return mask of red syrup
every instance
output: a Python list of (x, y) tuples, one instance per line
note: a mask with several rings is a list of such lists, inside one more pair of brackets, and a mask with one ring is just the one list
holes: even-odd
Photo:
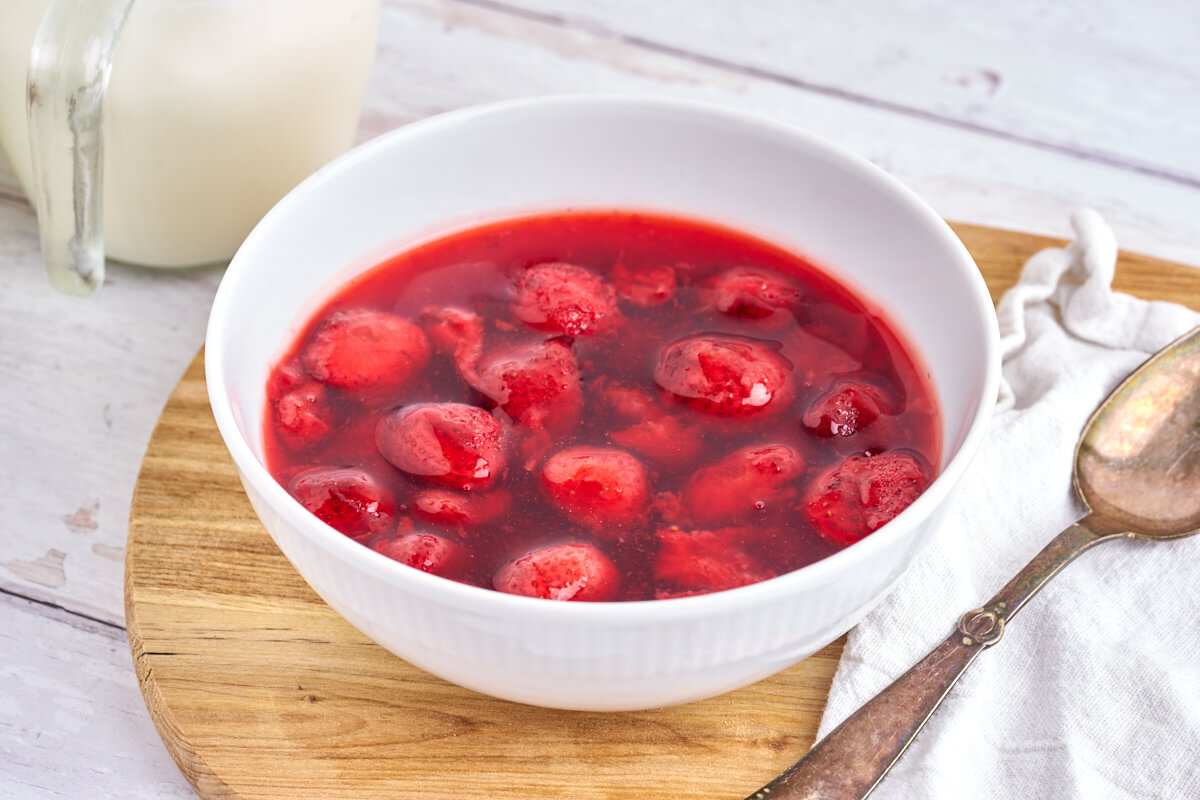
[(919, 359), (883, 313), (802, 257), (726, 227), (654, 214), (615, 211), (553, 213), (498, 222), (455, 233), (396, 255), (345, 284), (307, 323), (269, 378), (265, 436), (268, 469), (303, 505), (343, 534), (408, 566), (481, 587), (560, 600), (645, 600), (719, 591), (774, 577), (812, 563), (872, 533), (911, 503), (933, 478), (940, 454), (940, 423), (935, 394)]

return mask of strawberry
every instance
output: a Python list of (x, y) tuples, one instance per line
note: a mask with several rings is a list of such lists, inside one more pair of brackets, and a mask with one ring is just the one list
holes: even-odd
[(626, 526), (642, 517), (650, 494), (643, 464), (635, 457), (621, 449), (581, 446), (560, 451), (547, 460), (542, 471), (542, 483), (551, 502), (570, 520), (593, 530), (604, 530)]
[(616, 599), (621, 581), (616, 567), (606, 554), (594, 546), (586, 543), (571, 542), (550, 545), (537, 549), (501, 566), (492, 579), (493, 588), (501, 592), (555, 600), (592, 601), (604, 601)]
[(269, 398), (274, 401), (303, 384), (311, 380), (311, 376), (306, 372), (299, 358), (297, 357), (281, 364), (271, 373), (268, 382), (267, 390)]
[(612, 266), (612, 273), (618, 296), (636, 306), (649, 308), (662, 305), (670, 301), (675, 295), (677, 282), (674, 268), (668, 265), (653, 265), (636, 268), (630, 268), (620, 262)]
[(888, 404), (882, 389), (869, 384), (841, 381), (830, 391), (815, 400), (802, 417), (802, 425), (817, 437), (850, 436), (871, 425), (879, 416), (883, 407)]
[(484, 409), (460, 403), (433, 403), (408, 406), (393, 410), (380, 419), (375, 430), (375, 445), (387, 461), (400, 470), (438, 484), (466, 491), (489, 488), (503, 473), (506, 465), (506, 436), (501, 422)]
[(414, 513), (427, 521), (443, 525), (464, 526), (474, 526), (495, 520), (507, 512), (511, 502), (511, 495), (507, 490), (499, 489), (482, 493), (461, 493), (439, 488), (431, 488), (421, 491), (414, 499), (412, 505)]
[(788, 312), (799, 304), (802, 294), (797, 285), (789, 279), (771, 270), (747, 267), (734, 267), (716, 277), (712, 285), (713, 301), (716, 308), (723, 313), (732, 316), (758, 320), (779, 318), (783, 321), (790, 321), (792, 316)]
[(486, 354), (481, 361), (473, 387), (499, 404), (500, 408), (514, 424), (530, 430), (561, 434), (571, 431), (579, 421), (584, 405), (578, 363), (570, 347), (556, 338), (546, 341), (524, 344)]
[(782, 444), (743, 447), (715, 463), (696, 472), (686, 486), (683, 496), (684, 503), (697, 523), (704, 525), (727, 523), (737, 520), (749, 523), (753, 514), (769, 509), (787, 495), (793, 482), (804, 470), (804, 461), (794, 448)]
[(301, 355), (304, 366), (317, 379), (331, 386), (350, 390), (373, 389), (391, 389), (402, 386), (421, 371), (430, 358), (430, 346), (426, 334), (411, 321), (381, 310), (360, 308), (334, 312), (325, 318), (310, 337)]
[(699, 431), (686, 425), (664, 409), (657, 397), (644, 389), (602, 377), (589, 384), (588, 396), (597, 400), (602, 407), (613, 412), (615, 416), (632, 424), (608, 434), (610, 441), (653, 462), (670, 466), (679, 466), (693, 461), (701, 455), (704, 446)]
[(891, 350), (883, 339), (873, 313), (851, 301), (836, 302), (814, 302), (805, 305), (802, 323), (803, 329), (809, 337), (821, 340), (835, 347), (847, 356), (876, 368), (885, 367), (891, 362)]
[(865, 454), (854, 455), (828, 471), (815, 482), (804, 499), (801, 507), (809, 521), (820, 535), (836, 545), (846, 546), (860, 540), (889, 521), (910, 505), (930, 483), (930, 474), (926, 467), (911, 454), (903, 451), (886, 451), (875, 455)]
[(659, 386), (696, 408), (719, 415), (732, 417), (756, 415), (785, 408), (795, 394), (790, 379), (792, 365), (766, 343), (760, 340), (737, 336), (716, 334), (699, 334), (677, 340), (661, 349), (653, 375)]
[(664, 413), (653, 394), (649, 391), (636, 386), (627, 385), (605, 377), (600, 377), (588, 385), (588, 397), (597, 400), (601, 405), (610, 410), (623, 419), (636, 421), (652, 417), (656, 417)]
[(835, 343), (816, 337), (803, 328), (794, 327), (780, 333), (782, 347), (780, 352), (793, 366), (792, 380), (796, 386), (815, 391), (820, 391), (838, 380), (833, 376), (851, 373), (862, 368), (862, 362)]
[(658, 548), (654, 563), (657, 599), (718, 591), (746, 585), (774, 577), (775, 573), (754, 556), (745, 551), (743, 544), (747, 531), (743, 528), (728, 528), (689, 531), (673, 527), (657, 531)]
[(513, 310), (518, 319), (536, 328), (578, 337), (611, 331), (620, 318), (614, 288), (602, 278), (588, 269), (567, 263), (556, 262), (535, 265), (521, 272), (516, 282)]
[(676, 526), (690, 525), (691, 521), (689, 512), (685, 505), (679, 492), (663, 491), (655, 494), (648, 506), (648, 513), (654, 517), (663, 520), (665, 524)]
[(473, 311), (453, 306), (445, 307), (431, 306), (422, 310), (419, 318), (435, 350), (441, 354), (451, 356), (457, 364), (476, 364), (482, 354), (484, 335), (484, 323), (481, 317)]
[(660, 414), (610, 434), (609, 439), (616, 445), (636, 453), (654, 463), (672, 467), (677, 467), (694, 463), (703, 453), (705, 446), (701, 433), (697, 428), (687, 426), (674, 416)]
[(426, 309), (421, 315), (439, 352), (451, 354), (461, 377), (472, 388), (499, 404), (502, 411), (515, 424), (534, 432), (566, 433), (578, 423), (582, 411), (583, 400), (578, 363), (570, 346), (557, 339), (514, 345), (483, 353), (483, 320), (472, 311), (449, 307)]
[(303, 471), (292, 478), (287, 488), (290, 493), (313, 514), (335, 529), (354, 539), (361, 539), (373, 533), (377, 533), (393, 525), (395, 505), (390, 493), (372, 476), (363, 470), (354, 468), (318, 467)]
[(409, 533), (404, 535), (377, 541), (371, 546), (378, 552), (394, 560), (413, 568), (436, 575), (452, 578), (462, 574), (471, 557), (463, 545), (445, 537), (429, 533)]
[(278, 424), (278, 429), (287, 441), (295, 448), (301, 448), (318, 442), (328, 434), (333, 425), (332, 413), (327, 403), (326, 390), (324, 385), (311, 379), (297, 385), (274, 402), (275, 417)]

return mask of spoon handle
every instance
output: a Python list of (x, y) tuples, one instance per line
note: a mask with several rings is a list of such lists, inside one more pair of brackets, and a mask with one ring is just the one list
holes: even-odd
[(1006, 623), (1053, 576), (1080, 554), (1103, 540), (1125, 535), (1123, 529), (1102, 517), (1092, 514), (1067, 528), (1047, 545), (983, 607), (963, 614), (955, 631), (900, 677), (861, 707), (813, 747), (806, 756), (746, 800), (848, 800), (866, 797), (902, 755), (964, 671), (983, 650), (1000, 640)]

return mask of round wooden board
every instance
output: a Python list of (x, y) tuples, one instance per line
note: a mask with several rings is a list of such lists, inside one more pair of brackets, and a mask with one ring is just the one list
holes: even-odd
[[(251, 509), (210, 415), (201, 359), (198, 355), (169, 399), (149, 445), (132, 503), (125, 586), (127, 627), (137, 675), (153, 720), (176, 763), (204, 800), (220, 798), (393, 800), (454, 794), (490, 798), (735, 798), (752, 793), (802, 755), (812, 743), (842, 642), (756, 685), (707, 701), (643, 712), (590, 713), (549, 710), (495, 700), (443, 682), (394, 657), (359, 633), (320, 600), (280, 554)], [(1057, 240), (958, 224), (955, 229), (973, 253), (995, 296), (1014, 282), (1025, 258)], [(1133, 255), (1122, 257), (1117, 287), (1147, 297), (1172, 299), (1200, 308), (1200, 275), (1190, 268)]]

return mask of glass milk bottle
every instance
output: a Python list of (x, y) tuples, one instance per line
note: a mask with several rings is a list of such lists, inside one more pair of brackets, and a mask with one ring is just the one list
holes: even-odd
[(375, 50), (380, 0), (5, 0), (5, 24), (0, 25), (0, 141), (26, 194), (35, 202), (50, 281), (67, 292), (88, 294), (102, 281), (105, 252), (112, 259), (154, 267), (179, 267), (227, 260), (266, 211), (300, 180), (351, 145)]

